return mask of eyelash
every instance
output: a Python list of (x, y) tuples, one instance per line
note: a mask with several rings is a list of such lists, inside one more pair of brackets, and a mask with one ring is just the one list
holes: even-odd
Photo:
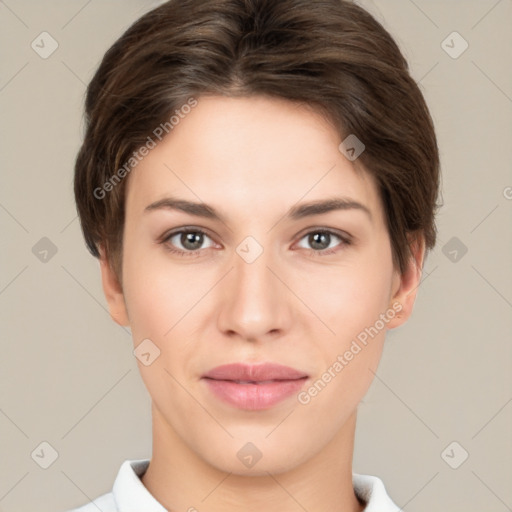
[[(168, 242), (172, 237), (185, 233), (192, 233), (204, 235), (209, 238), (211, 238), (206, 232), (198, 228), (183, 229), (166, 234), (159, 243), (164, 244), (167, 251), (181, 257), (198, 257), (202, 249), (186, 251), (173, 248)], [(335, 248), (319, 250), (309, 249), (308, 252), (313, 253), (314, 256), (320, 256), (320, 257), (334, 254), (338, 251), (340, 246), (349, 246), (352, 242), (349, 237), (343, 236), (335, 231), (323, 228), (316, 228), (318, 229), (313, 229), (303, 235), (300, 239), (301, 240), (312, 234), (326, 234), (340, 238), (340, 243)]]

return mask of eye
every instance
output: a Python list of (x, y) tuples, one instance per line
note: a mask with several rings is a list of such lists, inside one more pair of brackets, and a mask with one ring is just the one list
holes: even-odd
[[(162, 239), (161, 243), (165, 244), (167, 249), (171, 252), (183, 256), (197, 256), (201, 250), (213, 247), (214, 244), (210, 237), (202, 230), (196, 228), (194, 229), (189, 229), (173, 232), (167, 235)], [(212, 243), (205, 247), (203, 245), (206, 237)]]
[[(168, 251), (179, 256), (190, 257), (199, 256), (202, 250), (215, 247), (215, 244), (205, 231), (197, 228), (182, 229), (181, 230), (172, 232), (164, 236), (160, 243), (164, 244)], [(305, 234), (300, 240), (298, 245), (316, 256), (323, 256), (333, 254), (339, 251), (343, 246), (347, 246), (351, 244), (351, 238), (347, 235), (342, 235), (331, 230), (325, 229), (315, 229)], [(311, 248), (305, 247), (300, 243), (304, 240)], [(203, 246), (207, 238), (210, 242), (207, 246)]]
[[(313, 248), (309, 251), (315, 255), (322, 256), (336, 253), (339, 249), (339, 247), (350, 245), (351, 241), (348, 236), (343, 236), (333, 231), (325, 229), (317, 229), (311, 231), (302, 237), (300, 241), (304, 240)], [(299, 242), (299, 246), (307, 249), (307, 247), (301, 246)], [(332, 243), (338, 240), (338, 243)]]

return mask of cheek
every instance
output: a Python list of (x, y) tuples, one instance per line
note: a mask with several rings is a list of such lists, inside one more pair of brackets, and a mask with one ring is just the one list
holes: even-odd
[(382, 353), (386, 330), (385, 325), (380, 318), (388, 309), (388, 302), (391, 270), (375, 265), (374, 268), (365, 266), (341, 269), (320, 280), (318, 274), (315, 279), (309, 279), (302, 284), (315, 291), (308, 293), (308, 304), (323, 322), (323, 326), (316, 317), (310, 321), (313, 344), (307, 347), (312, 360), (319, 361), (318, 372), (312, 379), (310, 384), (298, 398), (300, 402), (311, 417), (322, 415), (329, 419), (333, 431), (345, 422), (349, 413), (354, 410), (367, 391), (374, 377)]
[(156, 260), (149, 262), (137, 257), (135, 251), (132, 258), (126, 258), (126, 276), (125, 297), (129, 313), (134, 349), (144, 340), (149, 339), (156, 347), (149, 345), (149, 351), (153, 350), (159, 355), (147, 367), (142, 360), (137, 362), (141, 376), (153, 400), (164, 410), (172, 404), (175, 408), (180, 401), (189, 405), (190, 398), (181, 392), (177, 382), (183, 382), (187, 364), (193, 356), (196, 345), (192, 340), (196, 323), (203, 312), (200, 300), (207, 290), (191, 283), (192, 276), (188, 273)]
[(208, 279), (198, 279), (197, 273), (193, 272), (193, 265), (187, 266), (182, 266), (171, 263), (161, 247), (149, 249), (130, 242), (129, 235), (125, 243), (126, 250), (123, 270), (125, 278), (124, 289), (126, 302), (135, 343), (141, 338), (154, 338), (162, 343), (171, 338), (174, 331), (174, 326), (178, 326), (183, 320), (186, 324), (186, 312), (195, 306), (206, 292)]
[(321, 339), (326, 339), (326, 347), (340, 349), (354, 337), (367, 327), (373, 325), (381, 313), (385, 312), (389, 306), (389, 299), (392, 280), (392, 266), (374, 261), (369, 264), (363, 262), (349, 266), (324, 269), (318, 272), (303, 273), (295, 280), (298, 291), (298, 295), (305, 298), (305, 302), (310, 309), (317, 317), (318, 333), (325, 332)]

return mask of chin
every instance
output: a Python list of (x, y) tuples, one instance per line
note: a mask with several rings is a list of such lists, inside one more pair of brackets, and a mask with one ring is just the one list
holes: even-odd
[[(253, 442), (249, 441), (244, 442), (239, 439), (233, 439), (222, 453), (215, 453), (208, 450), (209, 453), (205, 453), (197, 452), (206, 462), (220, 471), (230, 473), (241, 476), (268, 476), (268, 473), (277, 474), (288, 472), (306, 460), (309, 455), (298, 447), (284, 446), (282, 444), (275, 446), (263, 441), (264, 436), (260, 444), (257, 440)], [(293, 453), (295, 457), (291, 456)]]

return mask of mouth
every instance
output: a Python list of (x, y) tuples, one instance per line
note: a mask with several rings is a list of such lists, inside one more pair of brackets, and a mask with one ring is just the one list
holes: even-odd
[[(232, 380), (234, 381), (229, 380), (225, 380), (227, 382), (233, 382), (237, 384), (248, 385), (252, 384), (257, 385), (263, 385), (272, 383), (277, 382), (284, 382), (287, 380), (283, 379), (275, 379), (277, 380), (256, 381), (252, 381)], [(225, 379), (211, 379), (214, 380), (223, 380)], [(297, 380), (295, 379), (289, 379), (292, 380)]]
[(301, 371), (293, 368), (273, 363), (267, 363), (255, 365), (251, 364), (236, 363), (216, 367), (201, 377), (214, 397), (236, 408), (255, 411), (268, 409), (299, 392), (308, 378), (308, 375)]
[(268, 363), (251, 364), (245, 363), (234, 363), (218, 366), (212, 369), (202, 376), (204, 378), (252, 383), (260, 383), (268, 381), (283, 380), (295, 380), (309, 376), (306, 373), (294, 368), (275, 363), (266, 362)]

